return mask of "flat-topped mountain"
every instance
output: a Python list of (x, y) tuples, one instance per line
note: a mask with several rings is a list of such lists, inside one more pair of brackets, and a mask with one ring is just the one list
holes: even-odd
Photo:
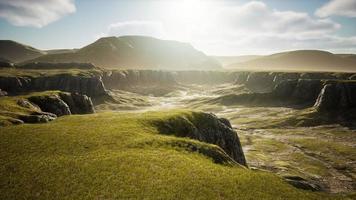
[(0, 40), (0, 58), (3, 60), (7, 60), (13, 62), (21, 62), (41, 56), (45, 54), (45, 53), (40, 50), (37, 49), (14, 41), (8, 40)]
[(279, 53), (261, 57), (244, 62), (231, 64), (227, 68), (236, 68), (266, 70), (295, 70), (328, 71), (356, 71), (356, 54), (334, 54), (326, 51), (312, 50), (299, 50), (297, 51), (292, 51)]
[(220, 64), (196, 49), (189, 44), (176, 41), (162, 40), (150, 37), (138, 36), (124, 36), (120, 37), (107, 37), (99, 39), (93, 43), (73, 52), (69, 52), (53, 54), (48, 54), (32, 60), (29, 62), (81, 62), (92, 63), (100, 67), (113, 68), (158, 69), (172, 69), (179, 70), (183, 69), (204, 70), (209, 70), (220, 69)]

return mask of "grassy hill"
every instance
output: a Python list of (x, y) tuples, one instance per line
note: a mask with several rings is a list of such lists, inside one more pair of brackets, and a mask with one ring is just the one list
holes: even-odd
[(356, 55), (352, 54), (333, 54), (329, 52), (324, 51), (312, 50), (299, 50), (297, 51), (292, 51), (279, 53), (261, 57), (244, 62), (236, 63), (227, 66), (227, 68), (251, 69), (260, 70), (285, 70), (296, 71), (300, 70), (311, 71), (356, 71)]
[(90, 62), (100, 67), (113, 68), (160, 69), (173, 69), (178, 70), (182, 69), (205, 70), (220, 69), (220, 65), (213, 59), (207, 56), (203, 53), (195, 49), (189, 44), (175, 41), (161, 40), (152, 37), (136, 36), (123, 36), (121, 37), (111, 37), (101, 38), (89, 45), (75, 51), (71, 52), (60, 53), (45, 55), (30, 61), (31, 62), (37, 61), (40, 62)]
[(185, 138), (179, 138), (174, 135), (160, 133), (154, 122), (172, 120), (179, 116), (192, 120), (199, 120), (203, 115), (186, 111), (165, 111), (167, 112), (129, 113), (104, 113), (88, 115), (75, 115), (62, 117), (52, 122), (44, 124), (30, 124), (14, 126), (2, 127), (0, 134), (0, 199), (144, 199), (294, 199), (338, 199), (338, 196), (328, 194), (308, 192), (294, 188), (278, 177), (270, 173), (250, 170), (237, 165), (214, 163), (211, 158), (200, 153), (196, 149), (204, 149), (215, 151), (217, 146)]
[(213, 56), (213, 58), (220, 62), (224, 67), (228, 67), (232, 64), (233, 64), (246, 62), (260, 57), (262, 56), (256, 55), (245, 55), (241, 56)]
[(26, 60), (33, 59), (40, 56), (46, 54), (40, 50), (34, 48), (17, 42), (9, 40), (0, 40), (0, 58), (13, 62), (17, 63), (18, 62), (22, 62)]

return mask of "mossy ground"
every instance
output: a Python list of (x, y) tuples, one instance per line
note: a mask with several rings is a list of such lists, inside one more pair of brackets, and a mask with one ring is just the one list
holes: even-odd
[(168, 111), (164, 112), (130, 113), (102, 113), (98, 114), (65, 116), (47, 124), (29, 124), (14, 126), (2, 127), (0, 133), (0, 175), (0, 199), (127, 199), (131, 198), (144, 199), (323, 199), (345, 198), (347, 197), (308, 192), (294, 188), (278, 177), (270, 173), (255, 171), (237, 166), (223, 165), (214, 163), (211, 159), (201, 154), (192, 152), (183, 145), (174, 145), (178, 143), (188, 143), (200, 146), (209, 145), (203, 143), (184, 138), (161, 134), (151, 121), (168, 119), (181, 115), (199, 118), (199, 114), (192, 115), (190, 111)]

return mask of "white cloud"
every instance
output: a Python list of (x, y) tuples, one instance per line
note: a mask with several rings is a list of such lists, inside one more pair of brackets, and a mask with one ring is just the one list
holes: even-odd
[(132, 35), (142, 35), (155, 37), (159, 38), (163, 38), (167, 35), (166, 34), (165, 30), (161, 22), (155, 21), (126, 21), (122, 22), (117, 22), (109, 25), (108, 30), (104, 33), (103, 33), (99, 36), (110, 36), (115, 35), (113, 36)]
[(340, 25), (328, 19), (317, 19), (313, 18), (306, 13), (290, 11), (280, 11), (271, 9), (265, 4), (261, 2), (251, 2), (241, 6), (225, 8), (221, 9), (218, 14), (218, 21), (223, 22), (224, 27), (233, 32), (254, 34), (258, 33), (291, 34), (301, 34), (305, 35), (316, 34), (321, 34), (335, 31), (340, 28)]
[(335, 50), (339, 52), (343, 51), (347, 52), (356, 51), (356, 37), (337, 37), (335, 33), (341, 28), (341, 25), (327, 18), (318, 18), (307, 13), (291, 11), (281, 11), (271, 8), (264, 3), (259, 1), (252, 1), (238, 6), (234, 5), (218, 4), (207, 9), (196, 18), (181, 18), (177, 21), (176, 17), (171, 20), (165, 13), (158, 19), (161, 21), (134, 21), (122, 22), (110, 25), (104, 35), (115, 35), (115, 36), (132, 34), (139, 35), (147, 35), (167, 39), (172, 39), (191, 43), (194, 46), (208, 54), (228, 55), (245, 54), (265, 54), (279, 51), (297, 49), (314, 49)]
[(45, 26), (50, 23), (55, 21), (64, 16), (71, 13), (75, 12), (76, 10), (73, 0), (0, 0), (0, 17), (6, 19), (10, 23), (16, 26), (26, 26), (37, 27), (39, 28)]
[(356, 17), (356, 0), (331, 0), (331, 1), (327, 3), (320, 8), (315, 12), (316, 15), (320, 17), (326, 17), (334, 15), (341, 16), (352, 17)]

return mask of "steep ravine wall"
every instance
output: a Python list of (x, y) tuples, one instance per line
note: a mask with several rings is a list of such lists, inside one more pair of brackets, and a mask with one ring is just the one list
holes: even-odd
[(8, 94), (13, 95), (35, 91), (59, 90), (69, 92), (75, 92), (86, 95), (91, 97), (95, 97), (107, 94), (101, 76), (96, 76), (92, 75), (90, 76), (86, 76), (67, 74), (57, 74), (59, 75), (41, 76), (34, 77), (18, 76), (11, 76), (7, 77), (3, 76), (0, 76), (0, 89), (7, 92)]

